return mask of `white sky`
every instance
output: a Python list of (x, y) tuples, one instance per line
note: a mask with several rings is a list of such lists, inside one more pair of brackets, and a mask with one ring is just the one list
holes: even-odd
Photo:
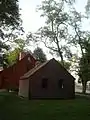
[(44, 20), (45, 22), (44, 18), (40, 17), (40, 13), (36, 12), (36, 9), (37, 5), (40, 5), (42, 0), (19, 0), (20, 2), (20, 8), (22, 9), (21, 14), (22, 14), (21, 17), (23, 21), (23, 26), (26, 32), (31, 31), (32, 32), (36, 32), (36, 30), (42, 26), (43, 24), (44, 26)]
[[(21, 10), (22, 8), (21, 13), (21, 17), (23, 21), (23, 26), (26, 33), (30, 31), (31, 32), (36, 32), (38, 28), (39, 28), (44, 25), (45, 19), (45, 18), (40, 17), (40, 13), (36, 12), (36, 9), (37, 5), (40, 5), (42, 1), (43, 0), (19, 0), (20, 6)], [(76, 5), (75, 6), (78, 11), (84, 13), (85, 9), (84, 8), (87, 2), (87, 0), (76, 0)], [(88, 21), (84, 21), (83, 29), (90, 29), (89, 26), (90, 25), (86, 22)], [(48, 54), (48, 50), (43, 46), (45, 48), (43, 49), (45, 53), (49, 55), (47, 56), (49, 60), (51, 58), (53, 57), (49, 54)]]
[[(40, 17), (40, 13), (36, 12), (36, 9), (37, 5), (40, 5), (42, 1), (43, 0), (19, 0), (20, 6), (21, 10), (22, 8), (21, 13), (21, 17), (23, 21), (23, 26), (26, 32), (31, 31), (32, 32), (36, 32), (36, 30), (42, 26), (43, 24), (44, 26), (44, 20), (45, 22), (44, 18)], [(87, 2), (87, 0), (76, 0), (76, 5), (75, 5), (78, 11), (80, 12), (84, 12), (86, 10), (84, 8)]]

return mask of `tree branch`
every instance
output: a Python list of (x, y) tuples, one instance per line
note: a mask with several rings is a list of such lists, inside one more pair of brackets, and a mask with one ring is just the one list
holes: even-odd
[(48, 46), (47, 47), (46, 41), (47, 40), (41, 42), (43, 42), (45, 46), (46, 47), (50, 49), (53, 51), (57, 52), (59, 51), (55, 48)]

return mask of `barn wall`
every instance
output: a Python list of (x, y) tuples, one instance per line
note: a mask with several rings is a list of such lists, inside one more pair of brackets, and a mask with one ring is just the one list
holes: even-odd
[[(20, 77), (24, 75), (24, 74), (35, 66), (35, 62), (36, 62), (32, 55), (29, 54), (27, 55), (20, 61), (19, 61), (15, 64), (8, 68), (7, 68), (0, 72), (0, 89), (13, 88), (18, 88), (19, 86), (19, 81)], [(31, 60), (29, 62), (28, 58), (29, 56)], [(2, 82), (3, 81), (5, 82)]]
[(19, 83), (19, 91), (18, 95), (24, 97), (26, 97), (27, 98), (29, 94), (29, 80), (20, 80)]
[[(56, 62), (54, 61), (49, 62), (46, 66), (45, 66), (32, 75), (30, 78), (32, 80), (31, 83), (31, 92), (32, 98), (66, 98), (64, 99), (69, 98), (73, 98), (75, 94), (74, 91), (74, 80), (72, 76), (62, 67)], [(42, 88), (42, 78), (44, 77), (48, 78), (48, 87), (46, 89)], [(65, 80), (63, 82), (63, 88), (60, 89), (58, 83), (58, 81), (61, 79)]]

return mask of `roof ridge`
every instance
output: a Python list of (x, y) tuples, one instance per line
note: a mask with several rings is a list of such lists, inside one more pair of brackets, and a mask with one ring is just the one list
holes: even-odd
[(45, 62), (40, 65), (36, 66), (30, 70), (22, 76), (19, 78), (23, 80), (23, 79), (27, 79), (28, 78), (36, 72), (47, 64), (51, 61), (53, 60), (57, 62), (64, 70), (75, 79), (63, 66), (59, 63), (58, 62), (59, 61), (55, 60), (55, 58), (53, 58)]
[(40, 65), (36, 66), (30, 70), (26, 73), (25, 72), (24, 76), (21, 76), (20, 79), (22, 79), (27, 78), (33, 74), (41, 68), (43, 67), (51, 61), (53, 59), (49, 59), (51, 60), (48, 60)]

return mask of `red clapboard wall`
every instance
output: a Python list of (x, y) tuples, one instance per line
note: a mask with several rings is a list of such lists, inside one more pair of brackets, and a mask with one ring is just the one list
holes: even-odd
[(35, 58), (30, 54), (27, 54), (23, 52), (24, 53), (20, 53), (19, 58), (17, 63), (7, 68), (6, 68), (2, 71), (0, 71), (0, 89), (16, 88), (18, 88), (19, 84), (19, 80), (22, 75), (23, 75), (35, 66), (35, 62), (36, 62)]

